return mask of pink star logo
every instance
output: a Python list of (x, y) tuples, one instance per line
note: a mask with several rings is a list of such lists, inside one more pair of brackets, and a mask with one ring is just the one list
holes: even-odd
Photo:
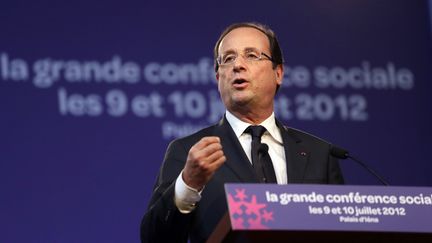
[(244, 201), (247, 197), (247, 195), (245, 193), (245, 189), (236, 189), (236, 193), (235, 198), (239, 199), (240, 201)]
[(273, 212), (270, 212), (266, 210), (264, 210), (262, 216), (266, 223), (267, 222), (271, 220), (275, 220), (273, 218)]
[(230, 216), (233, 228), (236, 229), (264, 229), (269, 228), (263, 224), (274, 220), (273, 216), (273, 212), (264, 209), (268, 206), (264, 203), (258, 203), (256, 195), (251, 195), (250, 200), (246, 200), (249, 198), (244, 189), (235, 189), (235, 195), (228, 193), (228, 200), (230, 211)]

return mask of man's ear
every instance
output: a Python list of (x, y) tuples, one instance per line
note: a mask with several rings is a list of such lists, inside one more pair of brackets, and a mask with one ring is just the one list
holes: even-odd
[(217, 71), (215, 75), (217, 82), (219, 79), (219, 75)]
[(281, 85), (283, 80), (284, 70), (283, 64), (278, 65), (275, 69), (276, 77), (276, 81), (278, 85)]

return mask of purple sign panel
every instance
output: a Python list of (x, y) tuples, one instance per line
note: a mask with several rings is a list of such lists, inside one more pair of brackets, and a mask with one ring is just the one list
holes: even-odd
[(432, 233), (432, 187), (402, 187), (327, 185), (304, 185), (248, 184), (226, 184), (225, 187), (231, 223), (233, 230), (307, 230), (330, 231), (365, 231), (388, 232), (411, 232)]

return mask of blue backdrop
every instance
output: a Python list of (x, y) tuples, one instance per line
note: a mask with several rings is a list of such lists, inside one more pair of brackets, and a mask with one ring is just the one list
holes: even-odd
[[(270, 25), (278, 34), (285, 56), (285, 82), (276, 99), (276, 115), (290, 126), (305, 130), (348, 149), (375, 169), (393, 185), (432, 186), (430, 149), (432, 136), (431, 91), (432, 47), (428, 1), (385, 0), (325, 1), (222, 1), (209, 3), (184, 1), (112, 1), (48, 1), (0, 3), (0, 242), (138, 242), (140, 220), (146, 209), (154, 181), (168, 143), (174, 138), (188, 134), (203, 126), (217, 122), (224, 112), (217, 90), (213, 72), (212, 48), (222, 29), (234, 21), (258, 21)], [(342, 168), (348, 184), (378, 184), (377, 180), (351, 161), (342, 161)]]

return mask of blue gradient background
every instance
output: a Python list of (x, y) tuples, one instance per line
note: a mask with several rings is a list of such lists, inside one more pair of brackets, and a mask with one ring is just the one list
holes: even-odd
[[(142, 66), (151, 62), (196, 63), (203, 57), (212, 58), (212, 48), (222, 29), (234, 21), (258, 21), (270, 25), (278, 34), (287, 65), (291, 67), (300, 65), (312, 69), (317, 66), (340, 66), (347, 68), (360, 65), (366, 60), (376, 67), (384, 67), (391, 61), (398, 68), (407, 68), (415, 74), (415, 87), (410, 91), (397, 90), (383, 91), (371, 89), (319, 89), (312, 87), (306, 89), (283, 87), (278, 94), (290, 97), (302, 92), (313, 94), (324, 93), (330, 96), (360, 94), (367, 98), (369, 119), (365, 122), (345, 121), (336, 118), (326, 121), (283, 120), (287, 125), (302, 129), (348, 149), (375, 169), (393, 185), (420, 186), (432, 186), (431, 142), (432, 138), (431, 81), (432, 48), (429, 11), (431, 7), (427, 1), (386, 0), (276, 1), (224, 1), (212, 2), (190, 1), (107, 1), (51, 1), (14, 1), (0, 3), (0, 53), (7, 53), (10, 58), (21, 58), (30, 63), (42, 58), (65, 60), (93, 60), (104, 62), (119, 54), (123, 61), (134, 61)], [(179, 90), (183, 92), (194, 90), (205, 93), (216, 88), (215, 84), (195, 86), (185, 85), (151, 85), (143, 80), (137, 84), (108, 84), (104, 83), (72, 84), (61, 80), (48, 89), (35, 88), (30, 81), (15, 81), (0, 79), (0, 242), (138, 242), (140, 220), (146, 209), (156, 175), (169, 140), (162, 138), (160, 125), (165, 120), (198, 124), (208, 121), (176, 116), (170, 111), (164, 119), (155, 117), (141, 118), (128, 114), (118, 118), (104, 114), (98, 117), (77, 117), (59, 115), (56, 89), (63, 87), (72, 93), (101, 95), (112, 89), (119, 89), (131, 96), (156, 91), (164, 95)], [(378, 184), (377, 180), (352, 161), (343, 161), (341, 165), (348, 184), (365, 185)]]

